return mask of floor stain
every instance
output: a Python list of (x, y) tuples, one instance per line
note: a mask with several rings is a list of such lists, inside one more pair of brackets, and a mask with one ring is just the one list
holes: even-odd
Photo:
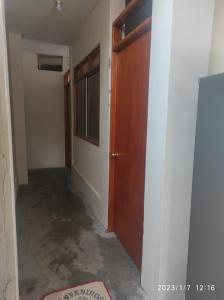
[(20, 300), (39, 300), (45, 294), (55, 290), (68, 287), (74, 285), (82, 284), (94, 280), (101, 280), (105, 282), (112, 296), (113, 300), (125, 300), (129, 299), (134, 300), (143, 299), (143, 294), (140, 285), (140, 273), (117, 239), (114, 235), (105, 233), (101, 226), (87, 210), (82, 199), (78, 195), (73, 193), (69, 188), (69, 177), (67, 173), (64, 169), (46, 169), (46, 170), (29, 171), (29, 185), (19, 189), (17, 204), (17, 220), (19, 264), (20, 292)]
[(20, 289), (24, 292), (28, 294), (31, 294), (34, 290), (37, 282), (36, 279), (32, 279), (32, 278), (30, 279), (25, 279), (20, 281)]

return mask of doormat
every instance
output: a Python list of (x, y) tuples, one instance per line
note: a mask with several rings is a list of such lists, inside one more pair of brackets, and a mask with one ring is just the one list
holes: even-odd
[(58, 291), (49, 294), (45, 296), (42, 300), (112, 300), (112, 299), (103, 281), (96, 281), (94, 282), (93, 282), (77, 286), (71, 288)]

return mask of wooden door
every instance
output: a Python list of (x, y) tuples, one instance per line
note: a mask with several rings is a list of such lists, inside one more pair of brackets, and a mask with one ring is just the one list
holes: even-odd
[(70, 169), (71, 167), (71, 142), (71, 101), (70, 82), (70, 71), (68, 71), (64, 76), (64, 105), (65, 125), (65, 163), (66, 167)]
[(110, 176), (110, 229), (114, 231), (117, 236), (138, 267), (141, 268), (142, 256), (143, 230), (144, 200), (145, 162), (147, 123), (148, 97), (149, 65), (150, 45), (150, 30), (143, 32), (142, 30), (141, 35), (137, 35), (135, 39), (125, 45), (118, 47), (119, 51), (114, 54), (112, 94), (112, 120), (111, 143)]

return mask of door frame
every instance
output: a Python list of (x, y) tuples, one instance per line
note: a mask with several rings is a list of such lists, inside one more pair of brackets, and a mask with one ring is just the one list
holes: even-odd
[[(68, 102), (66, 90), (69, 85), (71, 90), (71, 79), (70, 70), (68, 70), (64, 75), (64, 122), (65, 128), (64, 126), (65, 132), (65, 166), (71, 170), (72, 162), (72, 119), (71, 94), (70, 95), (70, 102), (69, 102)], [(70, 113), (70, 125), (68, 128), (68, 116)], [(69, 105), (68, 105), (70, 103), (70, 108)]]
[(113, 23), (112, 28), (112, 61), (111, 84), (111, 100), (110, 123), (110, 143), (109, 166), (109, 197), (108, 220), (108, 232), (114, 232), (115, 201), (115, 196), (114, 192), (115, 186), (115, 160), (112, 154), (116, 152), (115, 146), (116, 140), (116, 121), (117, 99), (116, 95), (117, 83), (116, 85), (117, 77), (117, 54), (131, 43), (133, 42), (145, 33), (151, 30), (152, 17), (149, 17), (138, 26), (124, 38), (122, 38), (122, 27), (126, 19), (132, 12), (141, 0), (133, 0), (124, 10)]

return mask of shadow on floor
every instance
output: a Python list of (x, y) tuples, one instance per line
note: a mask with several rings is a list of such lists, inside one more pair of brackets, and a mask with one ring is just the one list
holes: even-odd
[(82, 200), (78, 195), (71, 192), (68, 187), (68, 176), (65, 170), (60, 169), (29, 171), (29, 185), (19, 189), (17, 204), (17, 227), (19, 267), (20, 300), (41, 300), (42, 296), (47, 293), (58, 289), (85, 283), (94, 280), (101, 280), (105, 282), (111, 294), (113, 300), (132, 300), (143, 299), (142, 291), (139, 287), (140, 281), (140, 273), (113, 234), (106, 234), (102, 227), (91, 215), (86, 208)]

